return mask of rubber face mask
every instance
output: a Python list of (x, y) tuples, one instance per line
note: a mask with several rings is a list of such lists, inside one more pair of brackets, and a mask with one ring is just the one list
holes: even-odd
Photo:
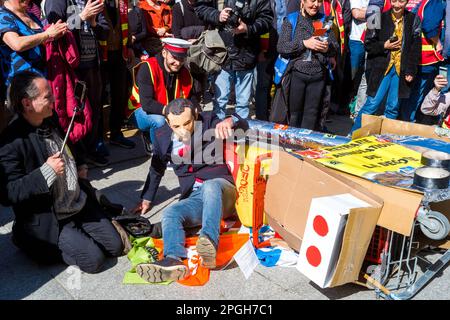
[(195, 116), (192, 112), (190, 108), (185, 108), (181, 114), (177, 115), (170, 113), (168, 114), (167, 119), (169, 125), (173, 131), (176, 136), (180, 141), (187, 142), (189, 141), (194, 131), (195, 125)]

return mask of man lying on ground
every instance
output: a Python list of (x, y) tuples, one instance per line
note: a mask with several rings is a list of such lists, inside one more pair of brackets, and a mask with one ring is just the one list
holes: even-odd
[[(181, 190), (180, 201), (166, 209), (162, 218), (162, 229), (164, 244), (164, 259), (153, 263), (137, 265), (136, 271), (142, 278), (151, 283), (171, 280), (176, 281), (185, 278), (188, 274), (188, 268), (184, 265), (182, 260), (188, 257), (185, 247), (185, 228), (201, 227), (200, 233), (196, 247), (204, 267), (212, 269), (216, 267), (216, 253), (218, 245), (221, 218), (226, 218), (235, 214), (236, 191), (233, 178), (227, 166), (223, 161), (223, 153), (210, 150), (223, 150), (223, 140), (233, 135), (233, 129), (247, 129), (248, 125), (246, 121), (235, 115), (222, 121), (212, 112), (204, 112), (198, 113), (192, 102), (186, 99), (176, 99), (168, 104), (165, 109), (166, 125), (156, 131), (154, 145), (154, 153), (149, 173), (142, 194), (142, 201), (134, 211), (145, 213), (151, 209), (160, 182), (169, 161), (173, 163), (175, 173), (178, 177)], [(213, 130), (210, 140), (206, 137)]]

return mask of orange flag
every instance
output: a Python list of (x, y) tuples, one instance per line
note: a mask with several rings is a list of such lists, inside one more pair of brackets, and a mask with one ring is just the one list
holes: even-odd
[[(199, 256), (195, 247), (198, 237), (191, 237), (186, 239), (185, 246), (188, 250), (188, 258), (183, 262), (190, 270), (189, 276), (182, 280), (178, 281), (181, 284), (189, 286), (201, 286), (209, 282), (210, 270), (201, 266), (201, 259)], [(229, 263), (233, 257), (239, 250), (249, 239), (249, 234), (222, 234), (219, 239), (219, 245), (216, 258), (217, 269), (220, 269)], [(163, 258), (163, 243), (162, 239), (154, 239), (154, 244), (160, 253), (160, 258)]]

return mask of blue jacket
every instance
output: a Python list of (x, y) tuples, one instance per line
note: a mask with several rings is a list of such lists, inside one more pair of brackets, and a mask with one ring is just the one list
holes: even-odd
[(423, 33), (426, 38), (432, 38), (438, 35), (442, 21), (444, 19), (445, 7), (445, 3), (441, 0), (429, 0), (429, 1), (425, 8), (421, 27)]

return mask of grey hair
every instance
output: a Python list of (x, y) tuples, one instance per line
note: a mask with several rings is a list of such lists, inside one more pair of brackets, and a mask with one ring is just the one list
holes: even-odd
[(36, 85), (34, 80), (44, 78), (43, 76), (35, 72), (28, 71), (24, 71), (18, 73), (13, 77), (9, 86), (7, 90), (7, 109), (13, 113), (19, 114), (23, 113), (24, 109), (22, 102), (24, 98), (34, 99), (39, 96), (40, 93), (38, 88)]

